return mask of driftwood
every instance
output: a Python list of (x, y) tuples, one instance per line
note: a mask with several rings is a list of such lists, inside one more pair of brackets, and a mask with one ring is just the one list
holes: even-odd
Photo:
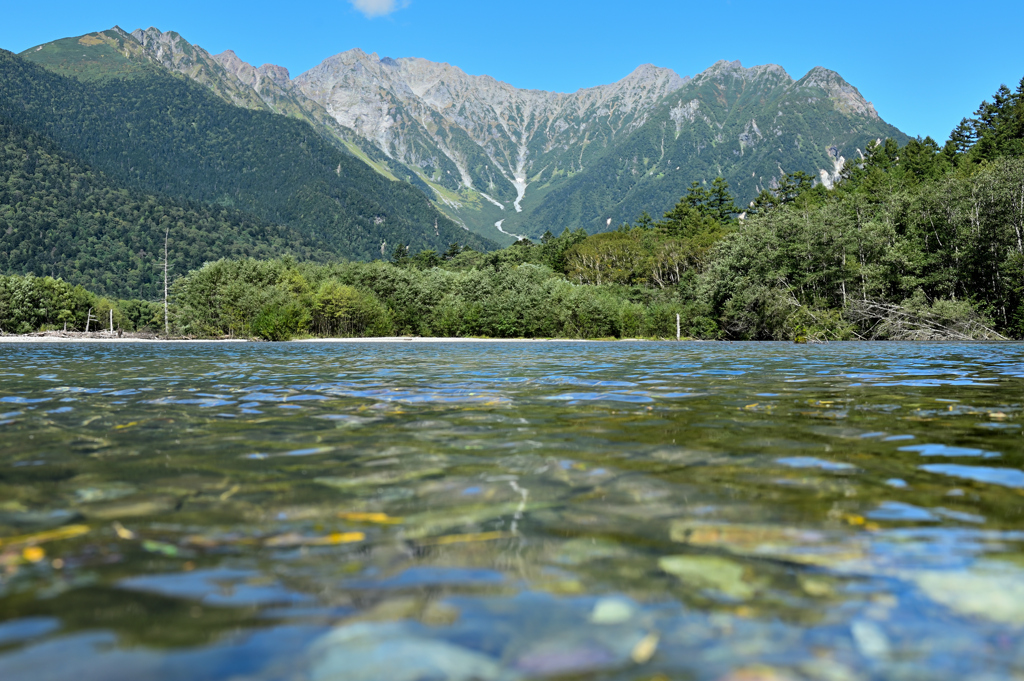
[(849, 303), (843, 315), (861, 328), (861, 332), (856, 335), (865, 340), (887, 339), (894, 340), (1009, 340), (985, 324), (976, 312), (959, 318), (951, 319), (928, 308), (916, 309), (907, 306), (874, 300), (854, 300)]

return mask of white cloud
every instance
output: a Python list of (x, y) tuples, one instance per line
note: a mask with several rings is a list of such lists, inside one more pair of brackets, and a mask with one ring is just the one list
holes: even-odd
[(354, 7), (368, 18), (373, 18), (381, 16), (386, 16), (409, 5), (409, 0), (348, 0)]

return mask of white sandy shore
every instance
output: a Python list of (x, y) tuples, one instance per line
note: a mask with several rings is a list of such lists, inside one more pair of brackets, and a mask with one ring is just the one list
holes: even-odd
[(246, 343), (251, 341), (244, 339), (225, 339), (205, 340), (121, 337), (117, 338), (116, 336), (74, 337), (50, 336), (29, 336), (8, 335), (0, 337), (0, 345), (7, 344), (50, 344), (54, 343), (91, 344), (101, 343), (158, 344), (207, 343)]
[[(211, 343), (239, 343), (258, 342), (245, 339), (177, 339), (118, 337), (110, 335), (98, 335), (92, 336), (76, 336), (8, 335), (0, 336), (0, 344), (72, 343), (120, 343), (153, 344)], [(372, 337), (370, 338), (312, 338), (287, 341), (291, 343), (509, 343), (565, 343), (596, 342), (577, 339), (502, 339), (480, 338), (414, 337)], [(625, 340), (642, 340), (640, 339), (621, 339)]]
[(294, 340), (289, 342), (298, 343), (427, 343), (557, 343), (580, 342), (595, 342), (586, 340), (574, 339), (556, 339), (550, 338), (528, 339), (465, 338), (455, 337), (374, 337), (370, 338), (315, 338)]

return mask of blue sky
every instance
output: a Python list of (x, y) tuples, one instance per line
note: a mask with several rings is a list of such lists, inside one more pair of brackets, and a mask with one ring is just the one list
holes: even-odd
[(159, 3), (118, 0), (16, 2), (1, 0), (0, 47), (17, 52), (46, 41), (121, 25), (125, 30), (151, 26), (174, 31), (214, 53), (230, 49), (252, 64), (273, 63), (288, 67), (293, 77), (329, 56), (354, 47), (391, 57), (414, 56), (451, 63), (473, 74), (487, 74), (522, 88), (569, 91), (619, 80), (643, 62), (671, 68), (683, 75), (694, 75), (719, 59), (740, 60), (746, 65), (780, 63), (795, 79), (817, 65), (836, 70), (872, 102), (883, 118), (909, 134), (934, 137), (941, 143), (959, 120), (969, 114), (1003, 82), (1014, 89), (1024, 74), (1024, 50), (1015, 35), (1024, 23), (1024, 1), (997, 0), (971, 5), (945, 0), (776, 3), (735, 0), (672, 1), (664, 0), (520, 0), (501, 3), (460, 0), (294, 0), (290, 2), (220, 2), (185, 0)]

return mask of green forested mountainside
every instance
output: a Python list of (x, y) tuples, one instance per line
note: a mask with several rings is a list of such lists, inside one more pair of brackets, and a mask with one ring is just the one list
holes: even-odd
[(58, 150), (55, 144), (37, 133), (0, 119), (0, 273), (48, 275), (82, 285), (99, 294), (155, 299), (162, 295), (164, 239), (169, 230), (168, 260), (171, 276), (180, 276), (208, 261), (226, 257), (274, 257), (287, 253), (302, 258), (314, 258), (318, 253), (312, 242), (292, 227), (266, 223), (237, 209), (171, 200), (117, 186), (102, 174)]
[(85, 36), (59, 39), (30, 49), (18, 56), (60, 74), (86, 81), (104, 80), (110, 78), (128, 78), (150, 74), (154, 71), (147, 59), (131, 58), (133, 52), (125, 50), (126, 54), (122, 52), (126, 44), (124, 37), (114, 29)]
[[(396, 163), (369, 141), (338, 124), (322, 106), (271, 79), (261, 78), (258, 90), (242, 82), (202, 48), (192, 45), (172, 31), (165, 34), (154, 28), (129, 34), (116, 26), (111, 29), (49, 42), (22, 52), (19, 56), (56, 73), (85, 81), (132, 78), (167, 71), (184, 75), (207, 88), (225, 102), (248, 109), (273, 112), (309, 123), (320, 136), (346, 153), (362, 156), (387, 177), (406, 181), (420, 188), (430, 198), (434, 194), (418, 175), (401, 163)], [(139, 41), (150, 41), (149, 48)]]
[[(761, 193), (746, 221), (732, 219), (727, 186), (719, 179), (709, 191), (697, 185), (660, 221), (645, 216), (636, 224), (588, 237), (583, 229), (485, 254), (452, 246), (443, 255), (429, 249), (413, 256), (396, 247), (390, 262), (317, 264), (287, 258), (274, 260), (226, 259), (207, 264), (174, 282), (171, 299), (171, 330), (192, 336), (249, 335), (277, 341), (297, 335), (354, 336), (401, 334), (510, 337), (674, 337), (678, 314), (683, 335), (702, 338), (798, 340), (885, 339), (986, 339), (1024, 336), (1024, 157), (983, 153), (976, 144), (963, 153), (914, 140), (901, 148), (892, 140), (868, 147), (865, 162), (849, 168), (834, 191), (812, 186), (807, 176), (784, 177), (778, 189)], [(128, 328), (159, 328), (163, 319), (158, 306), (132, 301), (108, 301), (47, 278), (0, 277), (0, 329), (24, 331), (63, 323), (82, 329), (88, 308), (113, 311), (115, 324)]]
[(669, 209), (695, 180), (707, 186), (717, 176), (725, 177), (742, 207), (783, 174), (800, 171), (815, 175), (818, 168), (832, 172), (840, 155), (853, 162), (872, 140), (892, 138), (903, 144), (910, 138), (879, 118), (851, 111), (842, 99), (828, 94), (853, 89), (834, 73), (818, 68), (794, 84), (781, 69), (766, 67), (743, 69), (725, 65), (715, 71), (709, 70), (664, 100), (644, 124), (619, 139), (585, 169), (553, 188), (532, 211), (528, 220), (536, 232), (555, 226), (599, 231), (634, 219), (644, 210), (657, 215)]
[(151, 67), (144, 75), (134, 71), (130, 79), (108, 78), (85, 82), (55, 74), (4, 51), (0, 55), (0, 117), (29, 128), (53, 140), (61, 150), (82, 159), (120, 185), (160, 195), (242, 209), (264, 221), (290, 225), (330, 254), (364, 259), (380, 255), (381, 243), (405, 243), (416, 248), (444, 248), (455, 240), (486, 249), (488, 242), (465, 232), (434, 209), (421, 191), (405, 183), (390, 181), (326, 141), (305, 122), (227, 104), (200, 85)]

